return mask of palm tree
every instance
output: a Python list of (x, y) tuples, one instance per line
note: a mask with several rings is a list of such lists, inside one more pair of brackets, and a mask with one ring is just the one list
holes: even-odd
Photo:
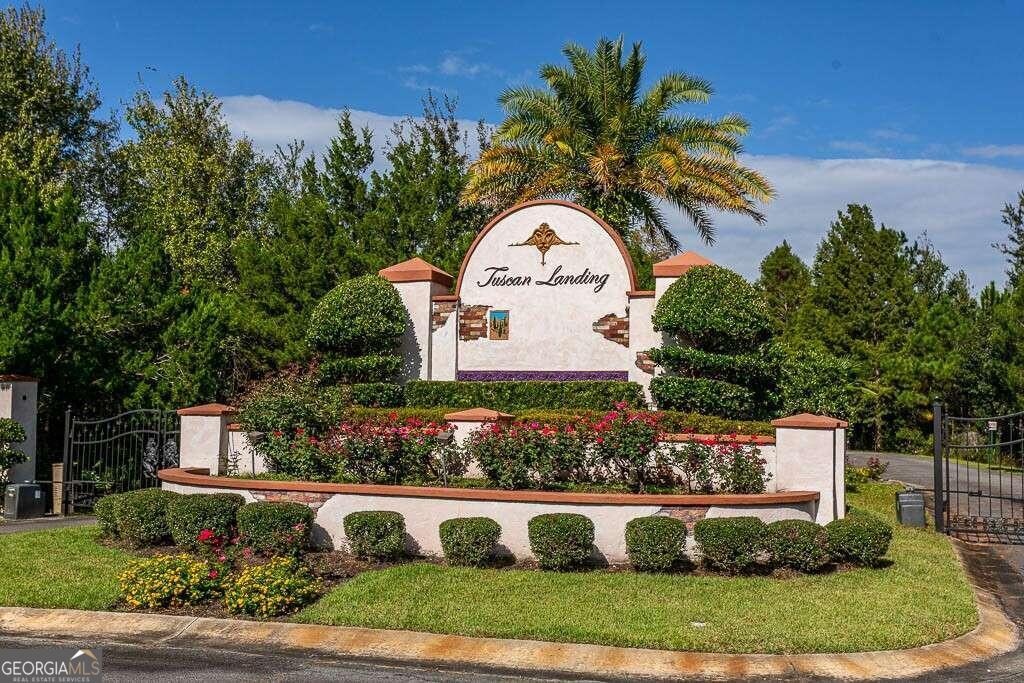
[(681, 104), (708, 101), (713, 91), (709, 82), (680, 73), (668, 73), (644, 93), (639, 90), (645, 59), (637, 42), (623, 63), (623, 40), (600, 39), (593, 53), (574, 43), (563, 47), (570, 66), (544, 65), (539, 72), (548, 88), (522, 87), (507, 89), (499, 99), (508, 116), (496, 130), (491, 144), (470, 167), (470, 175), (462, 196), (465, 203), (479, 202), (496, 210), (535, 198), (566, 197), (589, 207), (623, 234), (641, 238), (650, 249), (677, 251), (680, 246), (667, 225), (661, 204), (679, 208), (692, 222), (701, 238), (708, 244), (714, 243), (713, 209), (748, 215), (761, 224), (765, 218), (755, 205), (774, 196), (771, 186), (759, 173), (738, 163), (739, 138), (748, 131), (748, 123), (733, 113), (714, 121), (672, 113)]

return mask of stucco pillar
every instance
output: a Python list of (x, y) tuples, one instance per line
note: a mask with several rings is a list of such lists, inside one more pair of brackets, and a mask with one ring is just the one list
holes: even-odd
[[(483, 427), (496, 423), (509, 424), (515, 416), (486, 408), (475, 408), (446, 414), (443, 419), (454, 427), (453, 438), (461, 448), (471, 434)], [(465, 476), (472, 477), (479, 477), (483, 475), (476, 462), (470, 462)]]
[(431, 350), (433, 297), (447, 294), (454, 281), (453, 276), (417, 257), (379, 271), (379, 275), (393, 284), (398, 292), (406, 309), (406, 331), (400, 344), (403, 361), (400, 378), (403, 382), (412, 379), (431, 379)]
[(180, 468), (207, 468), (212, 476), (227, 474), (228, 455), (229, 451), (228, 426), (237, 412), (237, 408), (215, 403), (180, 409), (177, 412), (181, 419), (180, 432)]
[(36, 481), (36, 463), (38, 395), (38, 381), (34, 378), (22, 375), (0, 375), (0, 418), (13, 419), (23, 426), (27, 439), (20, 444), (13, 444), (14, 448), (28, 455), (27, 461), (11, 468), (8, 480), (13, 483), (26, 483)]
[(845, 516), (845, 433), (848, 423), (836, 418), (805, 413), (772, 421), (776, 429), (776, 485), (778, 491), (818, 491), (820, 496), (815, 517), (816, 522), (823, 524)]

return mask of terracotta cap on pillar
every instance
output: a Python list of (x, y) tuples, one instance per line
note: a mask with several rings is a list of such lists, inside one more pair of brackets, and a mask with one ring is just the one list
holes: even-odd
[(831, 430), (848, 427), (848, 422), (837, 418), (809, 413), (802, 413), (792, 416), (774, 420), (770, 423), (776, 427), (806, 429), (816, 429)]
[(237, 408), (223, 404), (217, 403), (211, 403), (202, 405), (178, 409), (176, 413), (180, 416), (208, 416), (206, 417), (233, 415), (239, 412)]
[(500, 422), (511, 421), (514, 416), (506, 413), (484, 408), (474, 408), (446, 414), (443, 419), (450, 422)]
[(688, 251), (657, 263), (653, 264), (653, 275), (656, 277), (677, 277), (682, 275), (695, 266), (714, 265), (712, 261), (703, 256), (692, 251)]
[(0, 374), (0, 382), (31, 382), (38, 383), (38, 379), (32, 376), (16, 374)]
[(432, 282), (450, 288), (454, 281), (453, 276), (418, 257), (416, 257), (381, 270), (377, 274), (393, 283), (410, 282)]

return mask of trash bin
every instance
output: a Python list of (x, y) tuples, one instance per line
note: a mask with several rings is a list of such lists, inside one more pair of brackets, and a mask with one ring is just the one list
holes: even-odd
[(926, 525), (924, 496), (921, 492), (913, 490), (904, 490), (896, 493), (896, 506), (897, 518), (900, 524), (913, 527), (925, 527)]
[(46, 498), (41, 487), (36, 484), (11, 484), (6, 487), (4, 499), (4, 508), (3, 515), (5, 519), (14, 520), (41, 517), (45, 514)]

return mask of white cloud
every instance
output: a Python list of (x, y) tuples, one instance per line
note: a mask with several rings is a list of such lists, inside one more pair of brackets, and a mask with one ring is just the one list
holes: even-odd
[(1024, 157), (1024, 145), (987, 145), (967, 148), (962, 151), (967, 155), (987, 158), (1010, 157)]
[[(740, 216), (722, 215), (717, 218), (717, 245), (710, 248), (702, 244), (682, 215), (670, 215), (670, 221), (685, 249), (693, 249), (749, 277), (755, 276), (761, 259), (785, 238), (808, 263), (837, 211), (852, 203), (869, 204), (877, 220), (907, 233), (911, 241), (925, 230), (953, 269), (965, 268), (976, 287), (993, 279), (1002, 282), (1004, 263), (990, 243), (1005, 240), (1005, 228), (1000, 221), (1000, 211), (1024, 186), (1024, 171), (981, 164), (899, 159), (815, 159), (781, 156), (747, 155), (744, 161), (764, 174), (777, 189), (778, 197), (765, 208), (767, 223), (762, 227)], [(260, 96), (223, 97), (225, 115), (234, 133), (247, 135), (262, 149), (271, 153), (277, 143), (283, 145), (295, 138), (306, 140), (307, 150), (320, 152), (334, 135), (340, 109), (316, 107), (304, 102), (275, 100)], [(373, 131), (375, 148), (382, 149), (393, 125), (405, 118), (352, 109), (351, 116), (357, 127), (366, 125)], [(466, 130), (473, 131), (476, 122), (463, 120)], [(383, 166), (378, 153), (377, 168)]]
[(760, 260), (785, 238), (805, 261), (812, 262), (817, 246), (839, 210), (851, 203), (869, 204), (877, 221), (905, 232), (911, 241), (925, 231), (953, 269), (964, 268), (977, 288), (992, 280), (1003, 282), (1004, 262), (990, 245), (1007, 237), (999, 216), (1003, 205), (1024, 188), (1024, 171), (977, 164), (924, 160), (884, 159), (834, 159), (820, 160), (796, 157), (747, 155), (745, 162), (765, 175), (775, 185), (778, 197), (764, 209), (768, 220), (763, 227), (736, 215), (717, 216), (717, 246), (706, 247), (680, 215), (672, 224), (685, 249), (693, 249), (749, 277), (756, 275)]
[(875, 145), (861, 141), (851, 140), (837, 140), (829, 142), (829, 147), (838, 151), (857, 153), (867, 155), (877, 155), (881, 154), (881, 148)]

